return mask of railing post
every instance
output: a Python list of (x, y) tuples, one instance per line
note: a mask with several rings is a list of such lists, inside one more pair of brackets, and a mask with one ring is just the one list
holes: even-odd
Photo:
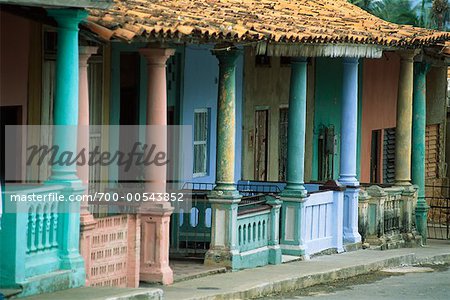
[(271, 210), (270, 227), (271, 233), (270, 231), (269, 248), (269, 264), (280, 264), (282, 261), (281, 249), (279, 245), (279, 233), (280, 229), (279, 227), (280, 221), (280, 210), (282, 201), (273, 196), (267, 196), (268, 199), (266, 203), (272, 206)]
[(368, 196), (371, 196), (368, 200), (368, 224), (367, 229), (366, 242), (372, 245), (381, 246), (385, 244), (384, 232), (385, 234), (384, 222), (385, 202), (388, 196), (384, 189), (378, 186), (374, 185), (366, 189)]
[(368, 225), (369, 215), (369, 201), (371, 198), (367, 192), (366, 190), (361, 190), (359, 194), (358, 209), (358, 229), (362, 239), (362, 242), (366, 242), (368, 231), (369, 223)]

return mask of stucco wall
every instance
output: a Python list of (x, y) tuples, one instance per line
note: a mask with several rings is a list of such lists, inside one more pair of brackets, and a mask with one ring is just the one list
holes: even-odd
[(315, 87), (315, 101), (314, 124), (313, 147), (312, 174), (312, 180), (318, 180), (318, 145), (320, 130), (321, 126), (327, 126), (334, 125), (335, 134), (337, 138), (337, 145), (334, 157), (334, 169), (333, 178), (337, 180), (339, 173), (339, 153), (340, 149), (339, 145), (340, 135), (341, 106), (342, 98), (342, 85), (343, 65), (341, 59), (329, 58), (316, 58), (316, 71), (315, 78), (316, 82)]
[[(190, 45), (185, 48), (184, 63), (183, 82), (181, 124), (193, 126), (194, 112), (195, 109), (208, 108), (210, 113), (210, 138), (209, 149), (208, 174), (204, 176), (191, 179), (196, 182), (214, 182), (216, 173), (216, 150), (217, 118), (218, 82), (219, 69), (217, 58), (211, 54), (212, 46), (200, 46)], [(236, 136), (235, 159), (235, 178), (236, 182), (241, 179), (241, 171), (242, 113), (242, 95), (243, 73), (243, 57), (242, 55), (237, 59), (236, 78)], [(192, 166), (187, 166), (187, 168), (192, 168)], [(192, 135), (194, 130), (192, 127)]]
[(370, 164), (371, 146), (372, 130), (396, 127), (396, 109), (400, 60), (397, 54), (391, 53), (385, 53), (381, 59), (364, 59), (363, 66), (362, 112), (361, 131), (361, 182), (370, 182)]
[[(288, 107), (291, 69), (289, 65), (280, 65), (280, 57), (271, 57), (271, 66), (255, 66), (255, 57), (252, 53), (251, 49), (246, 49), (244, 67), (245, 80), (244, 85), (244, 108), (243, 131), (243, 180), (254, 180), (254, 167), (255, 155), (254, 151), (255, 125), (255, 111), (258, 109), (269, 109), (268, 144), (268, 168), (267, 172), (269, 181), (278, 181), (279, 163), (279, 120), (281, 107)], [(307, 125), (305, 157), (305, 180), (309, 181), (311, 172), (311, 160), (312, 150), (311, 143), (313, 111), (314, 88), (314, 63), (308, 63), (308, 72), (307, 109), (308, 111), (307, 122), (310, 126)]]

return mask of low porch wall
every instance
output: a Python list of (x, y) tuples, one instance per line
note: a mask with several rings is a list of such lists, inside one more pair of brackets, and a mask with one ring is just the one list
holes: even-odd
[(318, 191), (310, 194), (304, 205), (304, 216), (302, 219), (302, 232), (304, 232), (305, 244), (305, 251), (308, 256), (316, 254), (329, 249), (335, 250), (339, 253), (344, 251), (343, 246), (343, 213), (344, 191)]
[(403, 187), (382, 187), (374, 185), (361, 190), (359, 197), (359, 212), (358, 225), (361, 236), (364, 243), (384, 249), (396, 248), (420, 244), (420, 237), (415, 229), (414, 208), (417, 201), (417, 190), (413, 186)]
[[(66, 201), (55, 201), (61, 197), (68, 199), (68, 195), (80, 194), (82, 190), (67, 186), (47, 184), (49, 185), (31, 185), (6, 186), (3, 196), (3, 205), (5, 209), (2, 218), (2, 228), (0, 232), (0, 288), (21, 289), (20, 297), (70, 288), (83, 286), (85, 282), (85, 275), (83, 261), (78, 251), (79, 227), (79, 203)], [(48, 200), (35, 201), (39, 197)], [(17, 197), (24, 199), (16, 201)]]
[(81, 254), (85, 260), (86, 278), (86, 285), (97, 287), (107, 286), (122, 287), (139, 287), (140, 240), (140, 214), (124, 214), (100, 218), (96, 218), (94, 223), (84, 227), (82, 226), (80, 244)]
[(237, 253), (233, 255), (232, 264), (232, 269), (241, 269), (250, 268), (272, 264), (280, 264), (282, 260), (281, 257), (281, 250), (279, 244), (279, 223), (281, 202), (276, 197), (268, 195), (261, 195), (262, 203), (253, 204), (253, 202), (243, 203), (238, 210), (236, 229), (237, 227)]

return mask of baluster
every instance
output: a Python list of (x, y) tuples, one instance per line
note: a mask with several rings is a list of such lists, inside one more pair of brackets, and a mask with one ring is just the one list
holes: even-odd
[(38, 251), (43, 249), (43, 238), (44, 232), (43, 234), (44, 223), (43, 225), (44, 220), (44, 216), (42, 206), (39, 205), (37, 208), (36, 213), (36, 225), (37, 229), (36, 234), (36, 239), (35, 244), (36, 242), (36, 247)]
[(45, 250), (46, 249), (50, 249), (51, 247), (50, 237), (51, 219), (51, 212), (50, 205), (45, 205), (44, 214), (44, 223), (45, 227), (44, 236), (44, 241), (43, 241)]
[(30, 208), (29, 217), (29, 227), (28, 238), (30, 242), (30, 252), (32, 252), (36, 251), (35, 239), (36, 231), (36, 215), (32, 208)]
[(52, 205), (51, 214), (52, 218), (51, 216), (51, 247), (57, 247), (58, 245), (57, 236), (58, 218), (57, 208), (57, 204), (55, 203), (56, 204)]

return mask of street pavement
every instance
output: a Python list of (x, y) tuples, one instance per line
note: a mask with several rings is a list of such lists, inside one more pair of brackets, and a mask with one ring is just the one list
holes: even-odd
[[(431, 272), (415, 272), (394, 276), (386, 274), (388, 273), (373, 275), (379, 278), (372, 278), (368, 276), (364, 279), (355, 281), (362, 284), (353, 285), (353, 279), (348, 280), (342, 284), (322, 285), (304, 290), (268, 298), (264, 299), (276, 300), (280, 299), (293, 300), (309, 298), (312, 299), (331, 299), (335, 300), (362, 299), (393, 299), (397, 300), (406, 299), (410, 300), (417, 299), (434, 299), (445, 300), (450, 299), (450, 270), (448, 266), (443, 270), (435, 270)], [(364, 284), (363, 281), (370, 281)]]

